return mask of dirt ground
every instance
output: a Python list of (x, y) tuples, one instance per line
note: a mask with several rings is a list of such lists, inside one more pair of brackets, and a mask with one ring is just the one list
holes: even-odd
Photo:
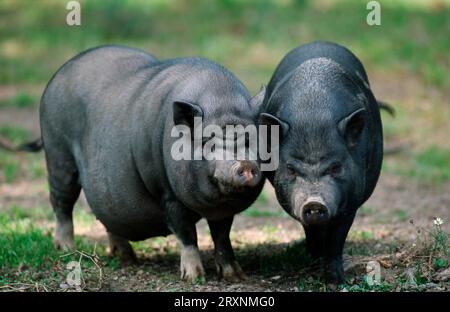
[[(271, 185), (267, 185), (268, 202), (263, 205), (256, 204), (258, 211), (272, 212), (274, 216), (252, 216), (238, 215), (233, 226), (231, 237), (240, 262), (249, 277), (247, 281), (236, 284), (219, 281), (214, 273), (213, 248), (206, 222), (202, 221), (198, 223), (199, 243), (207, 275), (207, 283), (192, 285), (178, 281), (179, 256), (175, 238), (170, 236), (157, 243), (149, 242), (150, 249), (143, 252), (138, 250), (139, 265), (115, 270), (104, 269), (101, 289), (105, 291), (142, 291), (146, 290), (165, 291), (191, 290), (198, 291), (299, 291), (299, 280), (304, 278), (312, 283), (318, 275), (317, 269), (307, 265), (297, 272), (284, 272), (282, 263), (279, 269), (273, 266), (278, 264), (277, 254), (282, 255), (288, 247), (300, 241), (300, 251), (304, 234), (301, 226), (295, 221), (279, 213), (281, 209), (276, 202)], [(407, 257), (407, 252), (417, 241), (419, 227), (430, 228), (434, 218), (448, 216), (450, 204), (450, 184), (445, 185), (440, 191), (425, 187), (416, 182), (404, 180), (389, 174), (381, 176), (377, 189), (364, 207), (370, 207), (369, 211), (362, 209), (354, 223), (346, 245), (344, 254), (347, 277), (355, 282), (364, 277), (366, 263), (375, 259), (386, 266), (382, 272), (384, 279), (392, 278), (408, 268), (401, 263), (402, 257)], [(47, 192), (40, 187), (45, 182), (37, 180), (32, 183), (22, 182), (12, 185), (0, 185), (0, 210), (13, 204), (28, 207), (32, 204), (39, 206), (48, 205)], [(107, 241), (104, 227), (98, 222), (89, 226), (75, 226), (76, 235), (106, 245)], [(437, 283), (427, 286), (434, 290), (450, 290), (448, 283)], [(90, 273), (92, 285), (87, 286), (86, 290), (92, 290), (96, 288), (97, 275), (95, 269)], [(83, 196), (77, 209), (89, 210)], [(407, 216), (399, 217), (396, 212), (407, 206)], [(283, 261), (296, 261), (295, 257), (286, 257)], [(54, 224), (44, 224), (50, 229)], [(351, 255), (353, 249), (357, 251), (355, 255)]]

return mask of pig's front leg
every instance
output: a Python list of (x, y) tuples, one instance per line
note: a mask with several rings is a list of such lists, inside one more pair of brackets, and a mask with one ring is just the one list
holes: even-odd
[(330, 282), (337, 284), (342, 284), (346, 282), (344, 274), (343, 263), (343, 256), (342, 258), (344, 244), (353, 221), (355, 215), (353, 214), (332, 225), (328, 232), (327, 249), (327, 262), (328, 266), (327, 271), (327, 276)]
[(309, 226), (304, 228), (306, 239), (306, 244), (308, 252), (310, 253), (314, 260), (319, 260), (324, 257), (325, 257), (326, 253), (327, 235), (327, 231), (326, 226)]
[(208, 220), (209, 226), (215, 247), (215, 258), (217, 271), (220, 277), (228, 281), (235, 282), (246, 279), (247, 277), (236, 260), (229, 236), (233, 220), (233, 216), (222, 220)]
[(345, 241), (349, 230), (353, 221), (353, 216), (347, 217), (327, 225), (310, 227), (305, 227), (306, 240), (307, 248), (313, 258), (319, 260), (323, 266), (325, 275), (327, 281), (333, 284), (342, 284), (346, 282), (344, 274), (342, 254)]
[(204, 278), (205, 274), (200, 255), (197, 243), (196, 223), (199, 219), (198, 215), (187, 208), (182, 204), (177, 201), (173, 201), (165, 203), (166, 209), (167, 222), (170, 229), (176, 236), (181, 249), (181, 258), (180, 262), (181, 276), (182, 281), (195, 282), (200, 278)]

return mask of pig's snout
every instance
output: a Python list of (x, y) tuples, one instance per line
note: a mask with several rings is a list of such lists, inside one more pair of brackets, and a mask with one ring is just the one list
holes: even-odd
[(310, 200), (304, 204), (301, 210), (301, 213), (303, 221), (306, 225), (320, 225), (325, 223), (329, 220), (330, 216), (330, 212), (323, 202), (319, 200)]
[(233, 184), (239, 187), (245, 186), (252, 187), (256, 186), (261, 180), (261, 173), (256, 163), (246, 161), (246, 162), (237, 162), (233, 169)]

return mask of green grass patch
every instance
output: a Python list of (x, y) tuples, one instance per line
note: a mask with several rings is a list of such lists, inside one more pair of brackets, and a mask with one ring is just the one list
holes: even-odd
[(358, 215), (363, 217), (367, 216), (371, 216), (375, 214), (376, 212), (377, 211), (373, 208), (366, 205), (364, 205), (358, 209)]
[(257, 208), (253, 206), (251, 206), (251, 207), (242, 212), (241, 215), (249, 217), (255, 217), (259, 218), (270, 217), (283, 217), (288, 215), (283, 211), (279, 211), (263, 210)]
[(0, 101), (0, 108), (8, 107), (9, 108), (28, 108), (33, 107), (36, 102), (36, 97), (33, 96), (27, 93), (20, 92), (15, 95), (11, 97), (4, 100)]
[(384, 282), (383, 281), (378, 284), (369, 285), (366, 280), (364, 280), (360, 283), (355, 285), (341, 287), (341, 288), (345, 287), (349, 292), (387, 292), (391, 291), (394, 287), (394, 286), (388, 283)]
[(29, 221), (49, 221), (54, 219), (53, 211), (51, 207), (24, 207), (13, 204), (5, 211), (6, 216), (8, 216), (12, 222), (16, 222), (29, 219)]
[(310, 277), (306, 278), (301, 278), (298, 283), (298, 289), (300, 292), (304, 292), (312, 290), (317, 290), (326, 287), (325, 284), (322, 279), (317, 277), (313, 278), (314, 277)]
[(398, 221), (402, 222), (407, 220), (408, 218), (408, 214), (405, 210), (401, 209), (397, 209), (393, 211), (394, 216)]
[[(76, 253), (69, 253), (56, 250), (53, 243), (53, 236), (50, 230), (46, 227), (37, 227), (35, 222), (42, 221), (48, 221), (51, 217), (47, 211), (43, 209), (29, 209), (16, 206), (12, 206), (6, 213), (0, 215), (0, 267), (12, 269), (21, 266), (25, 266), (30, 269), (50, 269), (55, 263), (60, 262), (64, 264), (70, 261), (80, 261), (80, 256)], [(83, 251), (89, 254), (93, 253), (95, 248), (97, 253), (105, 263), (109, 264), (110, 259), (106, 257), (106, 248), (102, 245), (96, 246), (92, 243), (80, 237), (75, 237), (75, 243), (77, 250)], [(82, 258), (84, 267), (93, 267), (94, 265), (88, 258)]]
[(12, 183), (16, 181), (19, 176), (24, 178), (28, 180), (40, 178), (44, 177), (46, 174), (46, 172), (43, 153), (39, 154), (35, 154), (15, 153), (0, 150), (0, 182), (4, 181), (8, 183)]
[(0, 3), (0, 13), (5, 30), (0, 41), (0, 83), (45, 83), (65, 60), (83, 50), (97, 45), (111, 43), (121, 43), (147, 49), (163, 58), (184, 55), (196, 55), (205, 56), (225, 64), (238, 72), (254, 91), (263, 83), (267, 82), (277, 63), (288, 50), (302, 43), (314, 40), (332, 40), (347, 45), (360, 56), (364, 64), (370, 68), (374, 66), (394, 71), (407, 71), (423, 78), (425, 82), (445, 88), (449, 88), (447, 57), (450, 43), (447, 39), (450, 25), (448, 2), (431, 1), (425, 5), (418, 5), (397, 1), (381, 1), (382, 11), (382, 26), (369, 27), (366, 22), (367, 11), (365, 3), (356, 0), (328, 1), (325, 6), (321, 2), (309, 1), (250, 0), (246, 1), (230, 0), (212, 1), (204, 0), (191, 2), (187, 0), (155, 1), (116, 1), (112, 0), (80, 1), (82, 9), (82, 27), (67, 27), (64, 17), (68, 13), (63, 2), (56, 0), (30, 2), (26, 1)]
[(20, 144), (25, 142), (29, 140), (29, 136), (30, 136), (28, 131), (22, 128), (17, 127), (9, 125), (5, 125), (5, 126), (0, 127), (0, 136), (4, 137), (8, 139), (14, 144)]
[(440, 185), (449, 181), (450, 181), (450, 149), (437, 147), (438, 146), (430, 146), (419, 152), (413, 152), (404, 156), (400, 159), (391, 159), (385, 162), (383, 170), (391, 172), (405, 177), (418, 179), (423, 182), (431, 183), (435, 185)]
[[(2, 179), (1, 175), (7, 183), (11, 183), (15, 181), (19, 175), (34, 179), (43, 177), (46, 173), (44, 161), (43, 162), (44, 157), (43, 153), (36, 154), (34, 153), (19, 153), (11, 152), (0, 149), (0, 183)], [(5, 138), (10, 141), (13, 146), (18, 146), (30, 140), (30, 134), (28, 130), (10, 125), (5, 125), (0, 127), (0, 137)]]
[(9, 162), (1, 166), (4, 176), (5, 179), (7, 183), (13, 183), (16, 178), (18, 171), (19, 166), (18, 163), (14, 162)]
[(417, 155), (414, 160), (416, 165), (414, 169), (410, 171), (410, 174), (414, 176), (414, 175), (426, 177), (433, 180), (440, 181), (450, 181), (450, 149), (442, 149), (436, 146), (432, 146)]
[(34, 268), (50, 267), (59, 256), (53, 245), (53, 241), (51, 235), (33, 226), (31, 220), (15, 221), (4, 215), (0, 215), (0, 267), (17, 267), (22, 264)]
[(449, 263), (448, 259), (442, 258), (435, 258), (433, 261), (433, 267), (436, 269), (444, 269), (448, 267)]
[(351, 230), (349, 234), (349, 239), (357, 241), (366, 240), (370, 240), (374, 238), (373, 233), (368, 231), (360, 230)]
[(89, 211), (87, 211), (78, 207), (75, 207), (74, 212), (74, 224), (77, 225), (86, 226), (90, 226), (94, 225), (96, 221), (96, 217)]
[(257, 203), (262, 205), (266, 205), (269, 201), (267, 193), (265, 189), (264, 188), (260, 194), (257, 199)]
[[(160, 236), (159, 237), (155, 237), (142, 241), (130, 242), (134, 250), (138, 252), (146, 253), (151, 252), (155, 250), (158, 250), (166, 245), (167, 239), (166, 237)], [(176, 251), (174, 250), (170, 251), (168, 252), (172, 253)]]

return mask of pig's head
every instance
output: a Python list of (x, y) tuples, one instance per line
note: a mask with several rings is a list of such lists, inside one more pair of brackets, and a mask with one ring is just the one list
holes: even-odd
[(332, 68), (324, 69), (322, 74), (312, 73), (314, 64), (308, 64), (277, 89), (270, 99), (269, 107), (276, 107), (277, 111), (261, 114), (260, 123), (270, 125), (279, 125), (281, 129), (280, 144), (280, 165), (271, 178), (279, 201), (286, 211), (305, 226), (311, 226), (325, 224), (334, 218), (345, 215), (347, 207), (354, 205), (363, 196), (365, 184), (365, 157), (364, 150), (367, 139), (367, 113), (364, 103), (364, 96), (351, 81)]
[[(220, 206), (220, 201), (227, 202), (229, 206), (233, 206), (241, 210), (255, 199), (261, 188), (264, 181), (260, 168), (260, 162), (257, 157), (256, 148), (257, 139), (249, 134), (256, 135), (256, 130), (259, 108), (264, 96), (265, 89), (252, 98), (241, 84), (233, 86), (212, 88), (202, 91), (202, 95), (190, 94), (191, 100), (180, 99), (173, 102), (173, 121), (176, 126), (185, 126), (192, 133), (191, 142), (193, 147), (191, 152), (193, 160), (172, 162), (173, 167), (181, 177), (170, 177), (172, 184), (182, 184), (183, 189), (190, 189), (190, 196), (184, 201), (192, 207)], [(231, 202), (235, 199), (243, 204), (236, 204)], [(207, 211), (202, 214), (212, 217)], [(196, 150), (200, 156), (195, 158)], [(179, 191), (179, 187), (174, 187)]]

